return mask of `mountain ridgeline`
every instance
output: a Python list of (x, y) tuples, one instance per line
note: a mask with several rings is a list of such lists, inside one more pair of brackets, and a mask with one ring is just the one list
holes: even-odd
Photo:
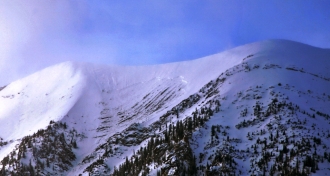
[(218, 54), (195, 60), (168, 64), (147, 66), (107, 66), (84, 63), (66, 62), (45, 69), (0, 88), (0, 175), (82, 175), (145, 176), (149, 175), (164, 176), (261, 175), (324, 175), (330, 171), (330, 50), (317, 48), (296, 42), (283, 40), (270, 40), (241, 46)]

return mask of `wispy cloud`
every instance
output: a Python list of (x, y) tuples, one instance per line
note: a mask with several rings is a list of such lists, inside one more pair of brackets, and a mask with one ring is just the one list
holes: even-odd
[(0, 84), (5, 84), (49, 65), (69, 60), (83, 61), (110, 64), (140, 65), (147, 64), (152, 64), (194, 59), (225, 50), (240, 45), (261, 40), (276, 38), (281, 38), (299, 41), (320, 47), (330, 47), (330, 10), (330, 3), (326, 1), (287, 1), (283, 0), (269, 1), (256, 0), (246, 1), (220, 1), (216, 0), (198, 1), (191, 0), (177, 1), (172, 0), (164, 1), (145, 0), (137, 2), (133, 0), (125, 1), (112, 1), (60, 0), (56, 1), (46, 0), (32, 0), (26, 1), (13, 0), (0, 2)]

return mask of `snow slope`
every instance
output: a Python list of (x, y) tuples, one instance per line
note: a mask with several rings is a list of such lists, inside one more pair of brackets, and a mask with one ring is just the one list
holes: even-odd
[[(284, 40), (270, 40), (241, 46), (221, 53), (195, 60), (161, 65), (141, 66), (113, 66), (95, 65), (87, 63), (66, 62), (50, 67), (10, 84), (0, 91), (0, 138), (10, 143), (0, 147), (0, 159), (10, 153), (24, 136), (31, 135), (41, 129), (45, 129), (51, 120), (65, 122), (69, 127), (77, 130), (79, 134), (83, 134), (85, 138), (77, 142), (79, 147), (75, 152), (77, 157), (72, 168), (67, 174), (79, 175), (91, 162), (82, 162), (86, 156), (93, 154), (98, 146), (102, 145), (112, 136), (123, 131), (134, 123), (138, 123), (146, 127), (158, 121), (161, 116), (191, 95), (196, 93), (206, 84), (222, 75), (227, 75), (227, 80), (219, 89), (221, 98), (228, 97), (222, 105), (223, 113), (216, 115), (209, 123), (220, 123), (235, 126), (241, 119), (224, 119), (220, 117), (238, 117), (243, 107), (252, 107), (256, 102), (252, 100), (244, 101), (237, 99), (238, 93), (250, 90), (258, 85), (265, 89), (254, 93), (260, 95), (265, 104), (271, 98), (269, 90), (284, 92), (295, 102), (299, 102), (300, 107), (306, 109), (314, 108), (322, 112), (330, 114), (328, 109), (330, 102), (326, 95), (330, 95), (330, 50), (317, 48), (303, 44)], [(124, 155), (132, 156), (132, 149), (136, 149), (140, 146), (126, 147), (121, 157), (107, 159), (107, 163), (111, 169), (124, 161)], [(191, 146), (196, 154), (203, 152), (203, 140), (208, 141), (207, 134), (202, 128), (200, 134), (196, 134), (193, 139), (202, 144)], [(189, 116), (199, 106), (204, 106), (205, 102), (200, 102), (181, 115), (178, 120), (182, 120)], [(250, 129), (237, 134), (233, 128), (232, 137), (242, 138)], [(284, 86), (269, 88), (279, 83)], [(249, 146), (249, 141), (244, 141), (244, 145)], [(197, 138), (205, 134), (204, 140)], [(243, 163), (244, 167), (248, 167), (248, 163)], [(291, 89), (284, 89), (285, 84)], [(307, 94), (311, 92), (315, 93), (313, 95)]]
[[(32, 75), (14, 82), (10, 84), (0, 92), (0, 106), (5, 108), (0, 108), (0, 137), (6, 141), (19, 139), (26, 135), (32, 134), (38, 130), (47, 126), (50, 120), (62, 120), (73, 123), (83, 123), (89, 125), (77, 124), (76, 128), (87, 131), (94, 130), (99, 126), (98, 121), (94, 119), (99, 117), (101, 111), (105, 109), (112, 113), (117, 113), (118, 109), (122, 111), (129, 108), (150, 92), (156, 89), (162, 90), (175, 84), (181, 92), (175, 92), (174, 104), (179, 102), (181, 98), (176, 95), (187, 96), (198, 90), (197, 89), (226, 69), (231, 67), (241, 62), (241, 58), (245, 56), (247, 52), (252, 53), (260, 47), (259, 45), (236, 48), (230, 51), (196, 60), (183, 62), (160, 65), (144, 66), (110, 66), (94, 65), (87, 63), (66, 62), (45, 69)], [(103, 101), (108, 105), (101, 105)], [(83, 119), (76, 120), (78, 117)]]

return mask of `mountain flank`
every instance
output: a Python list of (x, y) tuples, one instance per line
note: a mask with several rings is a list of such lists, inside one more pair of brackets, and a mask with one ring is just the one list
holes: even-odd
[(88, 63), (67, 62), (52, 66), (16, 81), (0, 89), (0, 175), (140, 175), (206, 175), (326, 175), (330, 168), (330, 118), (330, 50), (318, 48), (288, 40), (269, 40), (242, 46), (217, 54), (194, 60), (160, 65), (140, 66), (114, 66), (96, 65)]

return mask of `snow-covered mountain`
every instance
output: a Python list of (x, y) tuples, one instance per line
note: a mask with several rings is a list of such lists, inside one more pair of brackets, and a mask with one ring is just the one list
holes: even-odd
[(317, 48), (303, 44), (284, 40), (270, 40), (245, 45), (214, 55), (191, 61), (149, 66), (108, 66), (85, 63), (67, 62), (50, 67), (14, 82), (0, 89), (0, 175), (10, 175), (14, 173), (22, 175), (162, 175), (235, 175), (270, 175), (282, 173), (286, 175), (309, 174), (323, 175), (330, 171), (330, 131), (330, 50)]

